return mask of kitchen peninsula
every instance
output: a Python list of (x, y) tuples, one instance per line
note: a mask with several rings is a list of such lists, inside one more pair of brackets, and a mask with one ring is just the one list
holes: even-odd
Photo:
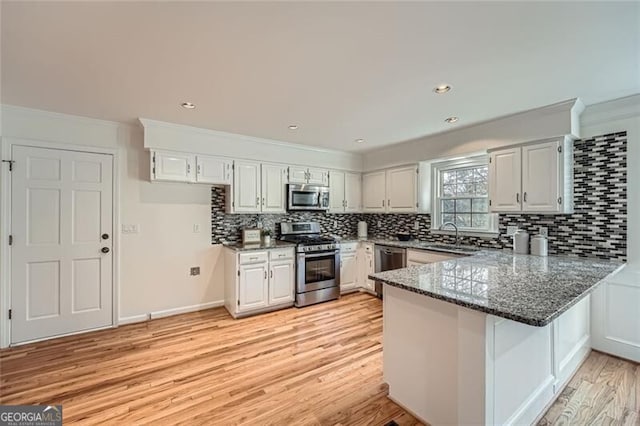
[(471, 256), (420, 266), (372, 274), (369, 278), (384, 282), (384, 310), (383, 361), (384, 379), (389, 385), (389, 397), (429, 424), (531, 424), (544, 412), (590, 352), (590, 310), (589, 293), (606, 277), (620, 268), (622, 263), (575, 258), (514, 255), (510, 252), (483, 250)]

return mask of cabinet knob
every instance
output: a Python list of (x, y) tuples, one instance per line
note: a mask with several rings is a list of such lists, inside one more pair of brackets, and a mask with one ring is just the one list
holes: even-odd
[(101, 250), (102, 253), (106, 254), (110, 252), (110, 249), (107, 247), (102, 247)]

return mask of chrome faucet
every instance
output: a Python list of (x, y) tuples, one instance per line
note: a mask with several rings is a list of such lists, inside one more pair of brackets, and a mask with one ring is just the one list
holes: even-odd
[(443, 230), (446, 226), (450, 225), (451, 227), (452, 225), (455, 230), (455, 245), (459, 245), (459, 237), (458, 228), (456, 224), (452, 222), (445, 222), (438, 228), (441, 230)]

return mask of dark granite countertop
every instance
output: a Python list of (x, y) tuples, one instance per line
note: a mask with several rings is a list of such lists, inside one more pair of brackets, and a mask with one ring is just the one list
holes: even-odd
[(406, 290), (486, 313), (534, 326), (545, 326), (578, 302), (596, 287), (603, 279), (623, 266), (620, 262), (554, 256), (544, 257), (528, 255), (514, 255), (511, 251), (483, 250), (470, 256), (419, 266), (372, 274), (369, 278)]
[(266, 245), (262, 243), (256, 244), (231, 243), (227, 242), (223, 243), (223, 246), (236, 251), (241, 251), (264, 250), (269, 249), (280, 248), (295, 247), (297, 244), (272, 239), (270, 244)]

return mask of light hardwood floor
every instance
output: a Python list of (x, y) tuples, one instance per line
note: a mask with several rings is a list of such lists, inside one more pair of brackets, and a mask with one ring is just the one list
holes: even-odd
[[(65, 424), (137, 424), (154, 422), (160, 424), (262, 424), (384, 425), (393, 420), (400, 425), (420, 424), (415, 419), (386, 397), (387, 390), (382, 381), (382, 308), (379, 299), (363, 294), (352, 294), (335, 301), (302, 309), (291, 309), (235, 321), (221, 308), (204, 311), (8, 349), (0, 352), (0, 402), (4, 404), (63, 404)], [(594, 352), (543, 419), (540, 424), (638, 424), (640, 397), (640, 366)]]

